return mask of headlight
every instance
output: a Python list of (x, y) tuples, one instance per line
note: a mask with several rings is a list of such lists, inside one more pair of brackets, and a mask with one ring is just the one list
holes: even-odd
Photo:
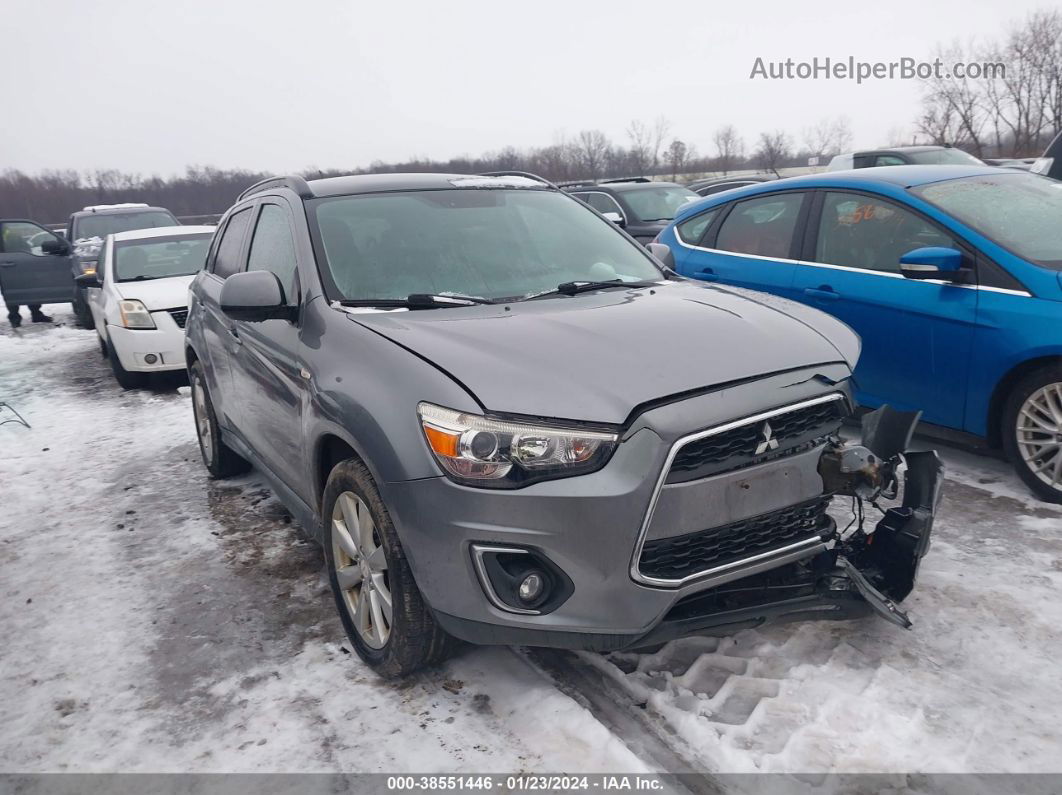
[(446, 473), (453, 479), (464, 484), (492, 488), (514, 488), (538, 481), (584, 474), (601, 468), (614, 450), (618, 439), (616, 433), (551, 427), (498, 420), (474, 414), (464, 413), (422, 402), (418, 406), (418, 414), (429, 446)]
[(124, 327), (132, 329), (152, 329), (156, 328), (155, 324), (149, 312), (141, 301), (135, 300), (122, 300), (119, 305), (122, 323)]

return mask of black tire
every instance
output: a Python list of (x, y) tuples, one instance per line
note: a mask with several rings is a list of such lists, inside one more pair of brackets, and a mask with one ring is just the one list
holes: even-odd
[[(329, 476), (322, 499), (322, 515), (325, 528), (324, 541), (326, 563), (335, 603), (348, 638), (359, 656), (383, 678), (397, 679), (445, 659), (458, 643), (437, 624), (416, 583), (396, 531), (371, 475), (363, 463), (355, 458), (338, 463)], [(386, 576), (392, 604), (391, 626), (388, 638), (381, 648), (373, 648), (365, 643), (355, 626), (353, 617), (337, 581), (333, 535), (335, 531), (331, 519), (337, 500), (345, 492), (351, 492), (361, 499), (368, 508), (387, 562)]]
[(79, 328), (88, 329), (94, 328), (94, 322), (83, 290), (79, 289), (75, 289), (73, 302), (73, 307), (76, 323)]
[(113, 347), (113, 343), (109, 339), (106, 343), (106, 355), (110, 362), (115, 378), (121, 387), (127, 390), (143, 388), (147, 383), (147, 374), (136, 372), (126, 370), (122, 364), (117, 353)]
[(106, 359), (109, 355), (107, 342), (98, 334), (98, 340), (100, 349), (100, 353), (102, 357)]
[[(229, 477), (246, 472), (250, 467), (250, 463), (225, 444), (222, 440), (220, 430), (200, 362), (196, 361), (189, 368), (188, 375), (192, 393), (193, 414), (203, 463), (213, 478), (217, 479)], [(204, 439), (202, 428), (209, 428), (208, 439)], [(201, 407), (197, 398), (198, 390), (201, 390), (202, 400)], [(200, 414), (205, 408), (205, 415)]]
[[(1004, 449), (1019, 476), (1036, 496), (1045, 501), (1055, 503), (1062, 503), (1062, 481), (1051, 484), (1042, 479), (1035, 471), (1035, 464), (1047, 461), (1053, 462), (1058, 459), (1047, 456), (1031, 463), (1025, 461), (1025, 457), (1019, 445), (1019, 433), (1017, 427), (1020, 410), (1029, 398), (1042, 388), (1056, 383), (1062, 391), (1062, 364), (1052, 364), (1036, 370), (1023, 377), (1013, 388), (1006, 401), (1003, 413), (1001, 432)], [(1055, 441), (1062, 442), (1062, 426), (1057, 432)], [(1055, 449), (1055, 455), (1062, 456), (1062, 449)]]

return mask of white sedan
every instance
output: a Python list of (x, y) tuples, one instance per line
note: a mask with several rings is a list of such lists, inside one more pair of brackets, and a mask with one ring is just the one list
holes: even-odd
[(108, 235), (101, 248), (97, 272), (78, 278), (86, 289), (88, 302), (103, 354), (109, 358), (116, 379), (123, 388), (129, 389), (143, 386), (149, 373), (185, 369), (184, 328), (188, 306), (188, 287), (197, 272), (202, 269), (214, 229), (210, 226), (178, 226), (129, 231)]

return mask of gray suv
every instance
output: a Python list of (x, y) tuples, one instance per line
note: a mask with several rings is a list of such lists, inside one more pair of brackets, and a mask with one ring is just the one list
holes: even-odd
[[(848, 383), (860, 346), (854, 332), (822, 312), (767, 295), (688, 282), (663, 267), (664, 246), (648, 251), (587, 205), (540, 179), (515, 175), (390, 174), (323, 179), (275, 178), (248, 188), (222, 219), (202, 271), (192, 284), (186, 339), (193, 407), (203, 460), (213, 477), (224, 477), (256, 465), (303, 528), (321, 544), (341, 620), (357, 653), (383, 676), (400, 676), (443, 657), (455, 638), (480, 644), (519, 644), (603, 650), (647, 647), (690, 633), (727, 633), (771, 619), (848, 618), (873, 610), (906, 627), (898, 602), (908, 594), (928, 542), (942, 474), (935, 453), (904, 453), (916, 416), (881, 410), (865, 418), (863, 445), (843, 444), (836, 434), (851, 405)], [(836, 494), (875, 503), (904, 494), (873, 528), (860, 519), (842, 534), (826, 509)]]

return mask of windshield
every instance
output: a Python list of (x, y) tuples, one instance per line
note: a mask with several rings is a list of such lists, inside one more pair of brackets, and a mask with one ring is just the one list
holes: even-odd
[(636, 281), (660, 279), (662, 275), (647, 254), (577, 200), (564, 194), (545, 190), (457, 189), (360, 195), (316, 200), (307, 203), (323, 244), (317, 256), (326, 266), (340, 298), (346, 300), (403, 299), (412, 294), (458, 294), (490, 299), (526, 297), (574, 281)]
[(983, 161), (961, 150), (950, 148), (915, 152), (908, 152), (907, 155), (913, 163), (927, 165), (984, 165)]
[(1062, 182), (1027, 173), (1002, 171), (999, 175), (973, 177), (935, 183), (911, 189), (915, 193), (979, 232), (1025, 259), (1058, 270), (1062, 270), (1062, 236), (1058, 233), (1062, 218)]
[(686, 188), (675, 186), (660, 186), (662, 187), (642, 188), (624, 192), (623, 197), (636, 216), (643, 221), (671, 221), (679, 209), (687, 203), (700, 198), (695, 192)]
[(126, 231), (161, 227), (178, 226), (178, 222), (170, 213), (161, 211), (144, 211), (146, 212), (101, 214), (86, 215), (76, 218), (73, 231), (75, 240), (94, 238), (103, 238), (110, 234)]
[(123, 282), (191, 275), (202, 269), (211, 238), (209, 232), (195, 235), (171, 236), (134, 241), (119, 241), (115, 243), (114, 277), (117, 282)]

